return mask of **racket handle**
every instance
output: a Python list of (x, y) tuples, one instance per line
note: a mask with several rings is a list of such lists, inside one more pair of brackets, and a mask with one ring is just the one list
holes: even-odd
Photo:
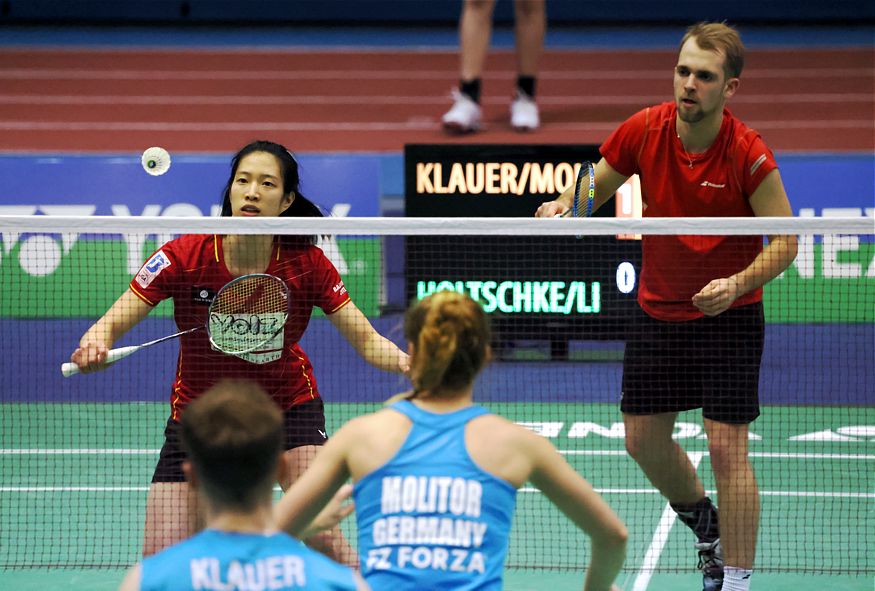
[[(143, 346), (139, 345), (134, 346), (128, 346), (109, 350), (106, 359), (104, 363), (109, 364), (128, 356), (139, 350)], [(80, 373), (80, 368), (76, 363), (70, 362), (62, 363), (61, 372), (64, 377), (68, 377)]]

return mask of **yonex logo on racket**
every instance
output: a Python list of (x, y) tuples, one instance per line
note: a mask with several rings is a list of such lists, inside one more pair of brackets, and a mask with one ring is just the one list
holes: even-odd
[(214, 339), (265, 335), (270, 334), (276, 334), (281, 328), (285, 319), (285, 314), (250, 314), (242, 315), (211, 313), (209, 329)]

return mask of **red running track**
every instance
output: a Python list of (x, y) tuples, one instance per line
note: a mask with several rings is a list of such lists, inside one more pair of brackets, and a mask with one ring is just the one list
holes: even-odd
[[(450, 103), (449, 90), (456, 83), (457, 54), (450, 51), (344, 51), (192, 49), (188, 50), (62, 49), (0, 48), (0, 152), (133, 152), (157, 144), (175, 152), (231, 152), (255, 138), (273, 139), (301, 152), (397, 152), (407, 143), (600, 143), (618, 123), (642, 107), (670, 99), (675, 50), (547, 51), (543, 57), (538, 89), (544, 127), (536, 132), (522, 135), (510, 129), (507, 112), (515, 76), (513, 52), (500, 50), (489, 55), (484, 81), (485, 131), (470, 136), (448, 136), (440, 130), (439, 119)], [(875, 56), (871, 48), (813, 49), (750, 50), (740, 89), (728, 104), (734, 113), (761, 133), (775, 151), (875, 151)]]

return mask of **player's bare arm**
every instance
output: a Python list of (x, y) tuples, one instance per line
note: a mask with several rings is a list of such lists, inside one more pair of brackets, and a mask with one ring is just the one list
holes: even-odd
[(531, 482), (539, 489), (568, 517), (582, 530), (590, 536), (592, 541), (592, 554), (583, 591), (613, 591), (618, 588), (612, 584), (624, 562), (628, 535), (627, 529), (614, 512), (585, 479), (576, 472), (548, 441), (532, 433), (533, 472), (530, 477)]
[(126, 290), (102, 317), (81, 337), (79, 347), (71, 354), (71, 361), (79, 365), (81, 373), (87, 373), (100, 370), (106, 367), (104, 363), (107, 353), (114, 343), (144, 318), (152, 310), (152, 306), (145, 303), (130, 290)]
[(312, 463), (300, 478), (294, 482), (274, 508), (274, 516), (278, 527), (296, 537), (305, 537), (314, 533), (310, 526), (324, 508), (349, 477), (346, 457), (351, 430), (347, 424), (330, 438), (316, 456)]
[(409, 369), (409, 362), (407, 354), (402, 351), (391, 341), (378, 333), (373, 327), (365, 315), (357, 308), (352, 301), (327, 317), (345, 338), (369, 364), (381, 370), (399, 373), (406, 373)]
[(135, 564), (127, 573), (119, 588), (119, 591), (140, 591), (141, 572), (141, 568), (140, 564)]
[[(727, 278), (719, 278), (710, 282), (692, 298), (692, 303), (705, 314), (711, 316), (717, 315), (729, 308), (736, 299), (748, 292), (762, 286), (785, 270), (793, 261), (797, 253), (797, 238), (792, 235), (771, 235), (769, 239), (769, 243), (750, 265), (739, 273)], [(793, 213), (777, 168), (767, 175), (750, 198), (751, 207), (757, 217), (791, 217)]]

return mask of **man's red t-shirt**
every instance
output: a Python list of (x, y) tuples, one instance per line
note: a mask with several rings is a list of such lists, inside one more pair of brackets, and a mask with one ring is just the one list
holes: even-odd
[[(616, 171), (627, 176), (640, 175), (644, 217), (737, 217), (754, 215), (749, 199), (766, 175), (778, 167), (774, 157), (755, 130), (750, 129), (724, 108), (722, 125), (716, 140), (705, 153), (687, 155), (676, 132), (676, 104), (669, 102), (642, 110), (620, 125), (601, 146), (601, 154)], [(762, 236), (737, 236), (645, 235), (642, 239), (643, 262), (638, 297), (640, 305), (650, 315), (661, 320), (682, 321), (704, 316), (691, 302), (692, 297), (713, 279), (728, 277), (746, 268), (763, 249)], [(757, 288), (733, 302), (733, 307), (761, 301), (762, 290)]]
[[(212, 349), (206, 331), (197, 331), (181, 337), (179, 359), (171, 396), (171, 419), (177, 420), (185, 406), (223, 378), (250, 379), (260, 384), (283, 410), (319, 396), (311, 363), (298, 343), (308, 325), (313, 307), (320, 307), (327, 315), (335, 312), (351, 300), (336, 269), (319, 248), (311, 245), (289, 246), (275, 240), (269, 266), (264, 272), (278, 277), (287, 283), (290, 291), (290, 312), (284, 330), (266, 351), (233, 356)], [(173, 298), (175, 321), (180, 331), (206, 325), (209, 305), (218, 290), (234, 278), (225, 266), (221, 235), (185, 235), (165, 244), (148, 259), (130, 283), (130, 289), (142, 300), (153, 307), (166, 298)]]

